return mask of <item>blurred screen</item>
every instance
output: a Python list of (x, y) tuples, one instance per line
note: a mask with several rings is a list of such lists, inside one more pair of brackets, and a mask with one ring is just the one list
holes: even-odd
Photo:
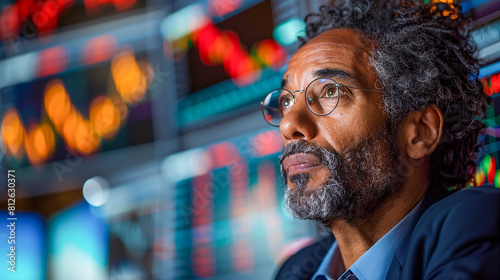
[(0, 18), (4, 22), (10, 22), (0, 29), (0, 38), (5, 42), (11, 42), (21, 39), (23, 40), (49, 36), (54, 33), (79, 28), (92, 22), (103, 20), (108, 20), (113, 17), (128, 16), (132, 11), (144, 9), (146, 6), (146, 0), (87, 0), (83, 1), (75, 0), (53, 1), (18, 0), (0, 2)]
[[(47, 261), (46, 256), (46, 229), (45, 222), (41, 216), (37, 213), (21, 212), (16, 212), (14, 216), (10, 216), (7, 211), (0, 211), (0, 218), (5, 224), (0, 227), (0, 251), (3, 257), (2, 262), (2, 269), (0, 269), (0, 279), (19, 280), (40, 280), (45, 279)], [(15, 250), (11, 251), (11, 245)], [(12, 267), (13, 271), (7, 269)]]
[[(273, 38), (273, 31), (274, 27), (272, 15), (271, 1), (267, 0), (260, 3), (228, 18), (222, 18), (222, 20), (214, 25), (223, 34), (214, 34), (212, 38), (207, 38), (208, 48), (216, 49), (220, 48), (221, 54), (221, 60), (227, 59), (231, 54), (230, 44), (224, 40), (224, 32), (229, 32), (237, 37), (242, 48), (249, 53), (256, 50), (257, 44), (265, 40), (269, 40)], [(191, 93), (193, 93), (207, 87), (231, 78), (227, 71), (229, 67), (225, 67), (221, 64), (215, 63), (210, 63), (210, 59), (202, 61), (200, 54), (200, 48), (193, 47), (188, 50), (189, 71), (189, 75), (191, 83)]]
[(153, 77), (148, 75), (152, 73), (145, 54), (136, 55), (128, 48), (116, 54), (111, 61), (98, 63), (62, 73), (55, 77), (51, 75), (9, 87), (0, 91), (3, 102), (10, 105), (3, 118), (3, 125), (11, 125), (16, 127), (16, 131), (8, 131), (3, 136), (13, 140), (6, 143), (14, 157), (5, 158), (11, 165), (17, 167), (64, 159), (69, 152), (84, 156), (94, 153), (147, 143), (153, 141), (152, 113), (149, 95), (147, 95), (147, 84), (152, 82)]
[(500, 99), (498, 98), (500, 91), (500, 63), (497, 62), (491, 65), (493, 68), (493, 73), (480, 79), (486, 93), (493, 97), (493, 104), (487, 109), (485, 118), (483, 122), (486, 126), (484, 134), (480, 135), (480, 139), (484, 144), (483, 148), (479, 154), (478, 165), (475, 178), (478, 185), (485, 184), (491, 184), (500, 189), (500, 170), (498, 170), (499, 159), (500, 143), (497, 138), (500, 137)]
[(97, 213), (94, 208), (85, 202), (81, 202), (53, 216), (48, 223), (48, 244), (49, 270), (48, 279), (59, 280), (66, 280), (68, 279), (80, 280), (96, 279), (94, 280), (108, 279), (107, 267), (108, 263), (109, 246), (108, 227), (106, 223)]

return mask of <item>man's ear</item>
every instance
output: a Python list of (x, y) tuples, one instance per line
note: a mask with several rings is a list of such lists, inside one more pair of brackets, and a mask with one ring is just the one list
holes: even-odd
[(401, 123), (401, 131), (402, 143), (404, 146), (404, 150), (409, 157), (417, 160), (425, 157), (431, 154), (436, 148), (441, 140), (443, 128), (443, 123), (444, 121), (442, 111), (435, 105), (430, 105), (430, 106), (420, 111), (414, 112), (404, 118)]

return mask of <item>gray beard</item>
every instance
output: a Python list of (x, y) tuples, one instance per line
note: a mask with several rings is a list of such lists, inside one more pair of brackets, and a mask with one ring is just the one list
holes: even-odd
[[(406, 177), (406, 168), (399, 156), (399, 151), (395, 139), (396, 133), (392, 132), (389, 125), (385, 125), (372, 136), (362, 140), (356, 145), (345, 148), (342, 154), (335, 151), (330, 151), (320, 146), (316, 146), (303, 140), (297, 141), (285, 146), (279, 159), (282, 176), (286, 185), (289, 183), (293, 184), (293, 188), (286, 187), (284, 198), (286, 211), (293, 217), (297, 219), (307, 219), (319, 221), (329, 226), (332, 220), (340, 219), (352, 224), (369, 218), (388, 198), (402, 187)], [(330, 171), (330, 175), (324, 184), (311, 190), (307, 190), (306, 186), (312, 175), (308, 173), (301, 173), (288, 177), (283, 167), (283, 161), (287, 156), (296, 153), (310, 153), (316, 155), (322, 163)]]

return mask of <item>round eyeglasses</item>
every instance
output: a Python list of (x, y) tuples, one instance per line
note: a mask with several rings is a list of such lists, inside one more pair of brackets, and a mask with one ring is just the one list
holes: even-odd
[(365, 89), (340, 84), (329, 78), (317, 78), (310, 83), (305, 90), (297, 90), (293, 92), (286, 89), (277, 89), (270, 92), (261, 103), (263, 116), (268, 124), (275, 127), (279, 127), (280, 123), (283, 118), (291, 109), (294, 105), (296, 101), (295, 92), (304, 92), (307, 106), (312, 113), (318, 116), (325, 116), (331, 114), (337, 107), (341, 95), (345, 95), (349, 88), (382, 93), (380, 91)]

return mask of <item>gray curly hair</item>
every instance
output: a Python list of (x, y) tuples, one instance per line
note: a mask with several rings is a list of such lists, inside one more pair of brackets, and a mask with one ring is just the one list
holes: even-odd
[(349, 28), (364, 34), (376, 42), (376, 46), (370, 61), (378, 76), (378, 82), (382, 88), (385, 111), (392, 124), (398, 124), (404, 116), (434, 104), (440, 108), (444, 116), (444, 124), (441, 142), (431, 156), (431, 186), (460, 189), (474, 182), (477, 154), (482, 146), (478, 142), (478, 136), (484, 128), (482, 121), (487, 105), (491, 103), (491, 98), (483, 93), (483, 87), (478, 78), (479, 61), (474, 57), (475, 45), (469, 35), (468, 21), (460, 12), (460, 6), (456, 4), (432, 3), (426, 5), (411, 1), (389, 1), (349, 0), (337, 2), (332, 6), (321, 6), (319, 13), (309, 14), (306, 18), (306, 30), (305, 37), (299, 38), (303, 45), (309, 40), (327, 30), (338, 28)]

